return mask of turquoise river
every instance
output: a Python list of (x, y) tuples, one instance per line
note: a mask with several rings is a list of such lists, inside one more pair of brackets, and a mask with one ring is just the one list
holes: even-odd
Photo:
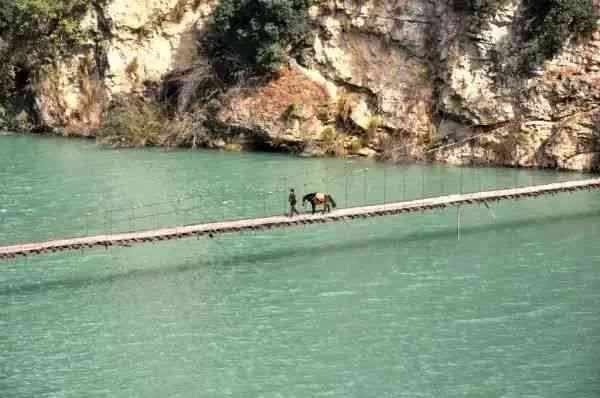
[[(0, 262), (0, 398), (58, 397), (498, 397), (591, 398), (600, 396), (600, 193), (583, 193), (462, 208), (461, 240), (456, 235), (457, 209), (350, 222), (117, 248), (57, 254)], [(283, 213), (289, 186), (302, 193), (320, 189), (332, 193), (339, 207), (423, 197), (512, 186), (585, 178), (582, 174), (507, 169), (454, 167), (413, 163), (390, 165), (365, 160), (301, 159), (277, 154), (105, 149), (89, 141), (8, 135), (0, 136), (0, 245), (37, 240)]]

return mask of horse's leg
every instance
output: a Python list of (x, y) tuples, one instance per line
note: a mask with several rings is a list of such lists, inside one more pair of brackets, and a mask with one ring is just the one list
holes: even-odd
[(316, 207), (314, 203), (314, 202), (311, 201), (312, 213), (313, 214), (315, 213)]

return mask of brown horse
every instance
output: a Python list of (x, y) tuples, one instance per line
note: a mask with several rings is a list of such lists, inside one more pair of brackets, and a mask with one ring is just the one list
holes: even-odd
[(302, 200), (303, 207), (306, 201), (310, 202), (312, 208), (312, 212), (314, 215), (317, 205), (323, 205), (323, 213), (331, 211), (331, 207), (336, 208), (336, 204), (331, 195), (318, 192), (314, 193), (310, 193), (304, 196)]

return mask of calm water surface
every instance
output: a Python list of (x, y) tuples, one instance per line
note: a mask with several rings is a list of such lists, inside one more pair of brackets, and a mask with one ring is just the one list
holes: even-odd
[[(0, 397), (403, 397), (599, 397), (600, 389), (600, 193), (579, 194), (503, 203), (492, 206), (463, 208), (461, 241), (457, 241), (455, 210), (208, 239), (195, 239), (129, 248), (68, 253), (0, 263)], [(0, 244), (220, 219), (282, 213), (289, 185), (301, 192), (324, 189), (333, 194), (340, 207), (453, 193), (480, 189), (581, 178), (578, 174), (418, 165), (386, 166), (369, 161), (307, 160), (269, 154), (144, 150), (105, 150), (90, 142), (16, 136), (0, 136)]]

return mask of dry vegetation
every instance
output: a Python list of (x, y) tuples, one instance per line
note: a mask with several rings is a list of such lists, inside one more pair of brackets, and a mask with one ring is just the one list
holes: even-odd
[(369, 119), (366, 131), (365, 132), (365, 137), (366, 143), (373, 141), (376, 137), (379, 130), (382, 127), (383, 123), (383, 119), (379, 116), (371, 116)]
[(102, 143), (117, 147), (126, 146), (124, 147), (135, 146), (133, 147), (158, 145), (161, 140), (160, 138), (166, 119), (164, 112), (158, 105), (146, 102), (133, 96), (130, 96), (114, 102), (109, 112), (105, 124), (97, 133), (99, 139)]
[(339, 156), (343, 156), (347, 155), (347, 152), (345, 146), (348, 137), (344, 134), (339, 133), (332, 127), (327, 127), (321, 132), (319, 145), (324, 152), (329, 155)]
[(116, 147), (130, 147), (153, 146), (178, 147), (188, 147), (197, 148), (207, 145), (209, 138), (206, 127), (206, 120), (202, 112), (191, 112), (183, 114), (169, 115), (169, 111), (153, 102), (148, 102), (133, 96), (128, 96), (114, 101), (112, 106), (108, 113), (107, 121), (97, 134), (101, 143)]

